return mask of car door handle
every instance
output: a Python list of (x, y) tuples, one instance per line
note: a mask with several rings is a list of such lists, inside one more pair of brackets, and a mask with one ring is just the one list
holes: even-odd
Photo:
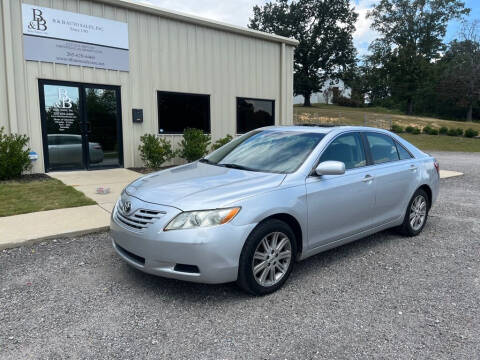
[(374, 178), (374, 177), (370, 175), (366, 175), (362, 181), (362, 182), (366, 183), (371, 182)]

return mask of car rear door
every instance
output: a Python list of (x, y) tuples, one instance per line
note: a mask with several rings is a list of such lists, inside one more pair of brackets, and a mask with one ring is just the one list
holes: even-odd
[(309, 176), (306, 180), (307, 203), (308, 209), (308, 224), (309, 248), (312, 249), (366, 230), (371, 227), (371, 219), (374, 203), (375, 194), (374, 189), (374, 180), (371, 174), (371, 167), (367, 166), (367, 160), (362, 137), (358, 132), (350, 132), (339, 135), (331, 142), (322, 154), (318, 163), (329, 160), (345, 162), (346, 172), (342, 175)]
[(378, 226), (392, 222), (404, 216), (405, 209), (415, 188), (415, 180), (418, 170), (413, 158), (406, 149), (396, 142), (393, 138), (386, 134), (372, 131), (364, 133), (370, 157), (373, 164), (371, 172), (375, 182), (375, 202), (372, 222), (374, 226)]

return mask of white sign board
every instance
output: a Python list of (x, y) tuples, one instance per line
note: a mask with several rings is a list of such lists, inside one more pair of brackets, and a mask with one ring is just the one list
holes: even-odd
[(74, 65), (128, 71), (129, 67), (129, 58), (128, 24), (122, 22), (65, 11), (26, 4), (22, 4), (23, 31), (24, 37), (24, 55), (26, 60), (53, 62)]

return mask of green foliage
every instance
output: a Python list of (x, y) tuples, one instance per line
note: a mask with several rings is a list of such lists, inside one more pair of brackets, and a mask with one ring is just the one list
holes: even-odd
[(439, 129), (439, 134), (444, 135), (446, 135), (448, 132), (448, 128), (444, 126)]
[(379, 0), (368, 14), (372, 21), (372, 29), (381, 34), (370, 46), (371, 55), (367, 57), (365, 62), (370, 98), (375, 103), (382, 99), (391, 97), (395, 103), (400, 105), (411, 115), (418, 103), (425, 110), (436, 110), (430, 103), (437, 97), (435, 85), (440, 72), (436, 65), (444, 50), (443, 40), (450, 20), (459, 18), (469, 12), (464, 3), (456, 0), (449, 1), (443, 0)]
[(405, 129), (406, 132), (409, 133), (413, 133), (414, 129), (415, 128), (411, 126), (407, 126)]
[(31, 163), (29, 156), (30, 149), (28, 146), (29, 139), (26, 135), (12, 134), (8, 135), (4, 133), (4, 129), (2, 126), (0, 129), (0, 180), (6, 180), (22, 176), (22, 172), (29, 170), (31, 167)]
[(411, 133), (414, 135), (417, 135), (421, 133), (420, 129), (417, 127), (413, 127), (413, 129)]
[(262, 6), (253, 6), (253, 16), (250, 20), (249, 28), (296, 39), (301, 43), (295, 48), (294, 59), (294, 93), (305, 97), (305, 106), (310, 106), (310, 94), (320, 91), (327, 79), (337, 79), (342, 77), (342, 73), (354, 65), (356, 52), (353, 43), (353, 34), (355, 30), (355, 25), (358, 15), (354, 11), (349, 0), (273, 0)]
[(456, 136), (463, 136), (464, 130), (461, 128), (457, 128), (456, 130), (455, 128), (456, 134)]
[(429, 135), (439, 135), (439, 133), (438, 129), (434, 129), (432, 128), (429, 133)]
[(162, 164), (172, 159), (176, 156), (176, 152), (172, 150), (172, 146), (170, 142), (153, 134), (146, 134), (140, 137), (141, 143), (138, 148), (141, 158), (144, 163), (146, 167), (154, 169), (161, 168)]
[(402, 126), (396, 124), (392, 124), (391, 129), (392, 132), (397, 133), (403, 133), (404, 130)]
[(457, 132), (456, 129), (452, 128), (448, 130), (447, 135), (450, 136), (457, 136)]
[(219, 139), (214, 143), (212, 145), (212, 151), (216, 150), (221, 147), (230, 142), (233, 138), (233, 136), (229, 134), (228, 134), (224, 137)]
[(478, 136), (479, 132), (473, 129), (469, 128), (465, 130), (465, 137), (470, 138), (472, 138)]
[(211, 136), (208, 134), (204, 134), (202, 130), (193, 128), (186, 128), (183, 134), (183, 138), (181, 143), (180, 156), (190, 162), (197, 160), (201, 158), (207, 154), (208, 150), (211, 140)]
[(422, 131), (422, 132), (426, 134), (430, 134), (430, 133), (433, 129), (433, 128), (427, 125), (427, 126), (424, 127)]

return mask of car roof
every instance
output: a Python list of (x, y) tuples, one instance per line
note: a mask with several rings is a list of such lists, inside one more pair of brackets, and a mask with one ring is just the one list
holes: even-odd
[(345, 126), (323, 125), (318, 125), (314, 124), (310, 125), (299, 125), (277, 126), (273, 126), (261, 128), (264, 129), (279, 131), (296, 131), (312, 133), (318, 133), (327, 134), (333, 132), (338, 133), (346, 131), (375, 131), (388, 132), (385, 130), (376, 128), (360, 126)]

